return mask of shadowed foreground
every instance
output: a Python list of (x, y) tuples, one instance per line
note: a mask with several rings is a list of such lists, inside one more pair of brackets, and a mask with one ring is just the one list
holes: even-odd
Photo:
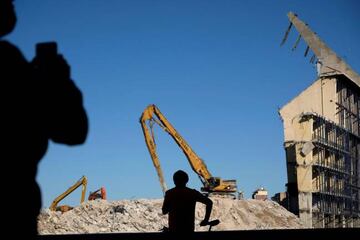
[[(335, 228), (333, 229), (310, 229), (264, 230), (255, 230), (233, 231), (203, 232), (196, 232), (189, 236), (185, 236), (186, 240), (194, 239), (219, 240), (252, 239), (250, 240), (263, 238), (270, 239), (302, 239), (306, 238), (311, 239), (317, 238), (321, 239), (325, 237), (331, 237), (331, 239), (355, 236), (360, 233), (360, 228)], [(124, 240), (154, 240), (177, 239), (184, 239), (184, 236), (174, 235), (167, 233), (158, 232), (160, 233), (121, 233), (99, 234), (86, 234), (64, 235), (45, 235), (39, 236), (38, 240), (55, 240), (59, 239), (68, 240)]]

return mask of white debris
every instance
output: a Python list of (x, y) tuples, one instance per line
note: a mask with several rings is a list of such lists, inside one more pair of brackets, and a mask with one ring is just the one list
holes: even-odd
[[(65, 213), (51, 211), (48, 209), (43, 209), (40, 214), (38, 220), (38, 229), (40, 234), (60, 234), (83, 233), (136, 232), (157, 232), (167, 225), (167, 216), (161, 213), (163, 199), (139, 199), (137, 200), (131, 200), (111, 201), (101, 200), (89, 201)], [(221, 223), (211, 229), (215, 231), (224, 230), (276, 229), (283, 228), (303, 228), (303, 225), (298, 217), (289, 212), (278, 204), (272, 201), (248, 200), (236, 200), (224, 198), (212, 198), (213, 202), (213, 210), (211, 215), (211, 219), (219, 219)], [(209, 227), (200, 227), (198, 223), (203, 219), (205, 211), (205, 206), (201, 204), (197, 204), (196, 211), (196, 231), (207, 231)]]

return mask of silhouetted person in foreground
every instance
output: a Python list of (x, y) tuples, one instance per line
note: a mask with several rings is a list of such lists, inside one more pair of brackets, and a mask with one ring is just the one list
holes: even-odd
[(40, 45), (36, 56), (32, 62), (28, 62), (17, 47), (2, 38), (8, 34), (15, 28), (16, 18), (12, 0), (0, 0), (0, 66), (1, 96), (1, 135), (2, 139), (1, 154), (1, 179), (3, 195), (1, 198), (2, 236), (9, 239), (35, 239), (37, 234), (37, 218), (41, 205), (41, 195), (39, 187), (36, 181), (37, 167), (39, 162), (45, 154), (48, 146), (48, 141), (70, 145), (83, 144), (86, 138), (88, 129), (87, 117), (83, 106), (81, 93), (70, 78), (70, 69), (63, 57), (56, 53), (56, 44)]
[(177, 233), (189, 233), (194, 232), (195, 210), (196, 202), (200, 202), (206, 205), (206, 211), (204, 219), (200, 224), (202, 226), (208, 225), (210, 216), (212, 209), (212, 201), (207, 197), (202, 194), (196, 190), (185, 187), (189, 179), (187, 173), (181, 170), (175, 172), (173, 176), (175, 187), (171, 189), (166, 192), (163, 204), (162, 209), (163, 214), (169, 214), (169, 231)]

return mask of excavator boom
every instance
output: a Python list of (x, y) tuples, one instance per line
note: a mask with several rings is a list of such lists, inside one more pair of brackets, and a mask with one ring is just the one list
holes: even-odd
[[(203, 160), (199, 157), (185, 140), (176, 130), (165, 117), (155, 105), (149, 105), (144, 111), (141, 116), (140, 121), (144, 135), (146, 144), (152, 159), (158, 175), (163, 192), (165, 193), (166, 189), (166, 186), (161, 167), (159, 159), (156, 152), (156, 146), (154, 136), (152, 129), (153, 124), (156, 123), (157, 124), (172, 137), (177, 144), (182, 150), (187, 158), (190, 165), (193, 170), (199, 177), (204, 186), (201, 190), (205, 192), (233, 193), (237, 191), (236, 186), (236, 180), (224, 180), (212, 176)], [(150, 133), (149, 127), (152, 131)]]
[(82, 190), (80, 203), (83, 203), (85, 199), (86, 190), (87, 184), (87, 180), (86, 176), (82, 176), (75, 184), (70, 187), (64, 192), (54, 199), (50, 207), (50, 210), (56, 211), (58, 203), (66, 197), (80, 186), (83, 185)]

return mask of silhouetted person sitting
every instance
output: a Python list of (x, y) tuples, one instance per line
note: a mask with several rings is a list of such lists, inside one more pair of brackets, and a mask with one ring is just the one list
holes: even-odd
[(10, 239), (34, 239), (37, 234), (37, 218), (41, 205), (41, 195), (39, 187), (36, 181), (37, 167), (39, 162), (46, 152), (49, 140), (59, 143), (71, 145), (84, 143), (88, 130), (87, 116), (83, 107), (81, 93), (70, 78), (70, 69), (66, 62), (61, 55), (56, 54), (56, 44), (44, 45), (44, 56), (36, 56), (32, 62), (28, 62), (17, 47), (2, 39), (14, 29), (16, 22), (16, 17), (12, 0), (0, 0), (0, 62), (1, 98), (1, 135), (2, 139), (1, 154), (1, 177), (4, 195), (1, 197), (2, 235)]
[(175, 172), (173, 176), (175, 187), (171, 189), (166, 192), (162, 208), (163, 215), (169, 213), (169, 231), (179, 233), (189, 233), (194, 232), (195, 210), (196, 202), (200, 202), (206, 205), (206, 211), (204, 219), (200, 224), (202, 226), (208, 225), (210, 216), (212, 209), (212, 201), (196, 190), (185, 187), (189, 179), (187, 173), (181, 170), (180, 171)]

